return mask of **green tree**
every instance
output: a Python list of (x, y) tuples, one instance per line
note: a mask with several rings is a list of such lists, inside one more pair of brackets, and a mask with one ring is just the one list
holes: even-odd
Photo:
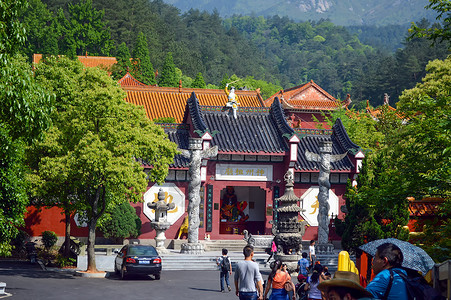
[(23, 15), (23, 22), (25, 26), (27, 34), (27, 39), (23, 52), (29, 57), (36, 53), (45, 54), (51, 54), (55, 55), (59, 54), (58, 45), (58, 38), (59, 38), (55, 19), (52, 12), (48, 10), (46, 5), (41, 2), (41, 0), (30, 0), (29, 3), (28, 9), (26, 9)]
[(117, 63), (112, 66), (112, 77), (116, 80), (118, 80), (122, 78), (125, 74), (131, 70), (131, 63), (130, 58), (131, 58), (129, 50), (125, 42), (124, 42), (119, 45), (116, 54)]
[[(61, 103), (54, 119), (54, 129), (49, 131), (45, 141), (49, 143), (48, 148), (59, 148), (53, 153), (42, 152), (34, 169), (35, 182), (39, 182), (37, 190), (40, 197), (45, 197), (55, 176), (64, 176), (65, 184), (61, 189), (71, 189), (71, 203), (79, 211), (83, 211), (87, 214), (89, 231), (88, 238), (88, 270), (95, 271), (96, 267), (94, 249), (96, 228), (99, 220), (110, 205), (114, 206), (124, 202), (133, 202), (142, 201), (142, 195), (147, 185), (148, 180), (159, 182), (165, 178), (168, 170), (168, 164), (172, 162), (177, 146), (169, 141), (163, 130), (154, 124), (147, 118), (143, 109), (123, 101), (125, 93), (107, 73), (97, 68), (85, 68), (77, 61), (70, 62), (67, 58), (49, 58), (37, 67), (38, 78), (48, 86), (56, 90), (61, 84), (57, 74), (72, 78), (73, 72), (67, 65), (75, 69), (82, 68), (81, 73), (74, 75), (78, 84), (65, 87), (61, 92)], [(152, 166), (151, 172), (147, 175), (143, 171), (141, 160)], [(53, 68), (56, 72), (50, 72), (46, 68)]]
[(204, 80), (201, 72), (199, 72), (196, 76), (192, 84), (191, 85), (192, 88), (200, 88), (204, 89), (206, 88), (206, 84)]
[(136, 213), (135, 209), (127, 202), (124, 202), (114, 207), (110, 212), (107, 211), (99, 222), (99, 229), (103, 234), (105, 238), (112, 239), (116, 243), (122, 244), (124, 238), (135, 238), (139, 236), (142, 224), (140, 219)]
[(176, 69), (171, 52), (168, 52), (164, 63), (158, 83), (159, 83), (159, 86), (172, 87), (177, 87), (179, 83), (178, 82), (177, 78)]
[(433, 41), (433, 43), (439, 43), (443, 42), (447, 43), (448, 47), (450, 46), (451, 36), (451, 17), (450, 13), (451, 9), (451, 5), (450, 1), (446, 0), (429, 0), (429, 4), (424, 8), (435, 10), (438, 14), (435, 20), (443, 22), (443, 26), (432, 26), (428, 28), (417, 24), (413, 23), (409, 31), (411, 33), (410, 38), (417, 37), (425, 37)]
[(58, 17), (61, 28), (61, 38), (63, 46), (59, 48), (62, 53), (72, 56), (77, 55), (84, 55), (87, 53), (94, 56), (108, 56), (115, 45), (111, 39), (109, 30), (104, 20), (104, 11), (99, 11), (92, 7), (92, 0), (82, 0), (78, 3), (74, 4), (68, 3), (68, 16), (67, 20), (61, 10), (58, 14)]
[(146, 84), (151, 85), (156, 84), (154, 71), (153, 66), (150, 60), (149, 50), (146, 38), (142, 32), (140, 32), (134, 48), (133, 50), (132, 69), (131, 74), (138, 80)]
[(39, 138), (44, 130), (48, 127), (50, 122), (49, 115), (52, 105), (51, 96), (35, 82), (30, 65), (18, 53), (23, 46), (25, 39), (25, 30), (23, 25), (20, 21), (20, 12), (27, 8), (27, 1), (17, 1), (7, 0), (0, 3), (0, 146), (0, 255), (11, 255), (11, 248), (10, 242), (18, 233), (17, 227), (25, 225), (23, 218), (28, 199), (26, 193), (27, 187), (24, 178), (26, 172), (23, 163), (23, 150), (26, 142), (30, 144)]

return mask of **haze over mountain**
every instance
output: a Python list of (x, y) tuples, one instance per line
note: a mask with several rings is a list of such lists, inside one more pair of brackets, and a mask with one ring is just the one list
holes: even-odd
[(413, 21), (418, 21), (424, 17), (432, 21), (434, 18), (434, 13), (423, 8), (429, 3), (427, 0), (162, 0), (165, 2), (173, 5), (177, 7), (183, 12), (187, 11), (192, 8), (212, 12), (216, 9), (222, 17), (229, 17), (235, 14), (240, 15), (251, 15), (274, 16), (272, 15), (287, 16), (296, 21), (318, 20), (323, 19), (330, 19), (335, 25), (366, 25), (409, 24)]

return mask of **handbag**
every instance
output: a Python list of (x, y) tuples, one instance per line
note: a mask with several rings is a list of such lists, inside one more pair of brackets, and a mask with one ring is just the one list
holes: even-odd
[(292, 281), (288, 279), (288, 273), (286, 273), (286, 277), (287, 279), (285, 283), (284, 282), (284, 287), (285, 291), (289, 292), (293, 291), (293, 283), (291, 282)]

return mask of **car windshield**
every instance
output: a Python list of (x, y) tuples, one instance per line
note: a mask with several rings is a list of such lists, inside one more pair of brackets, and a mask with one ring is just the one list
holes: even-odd
[(147, 246), (134, 246), (129, 248), (129, 255), (142, 256), (153, 256), (158, 255), (155, 248)]

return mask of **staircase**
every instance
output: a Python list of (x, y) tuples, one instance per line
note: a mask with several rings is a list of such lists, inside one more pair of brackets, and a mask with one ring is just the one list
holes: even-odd
[[(177, 253), (162, 254), (162, 266), (163, 270), (219, 270), (216, 264), (216, 259), (221, 255), (221, 251), (214, 251), (212, 252), (206, 252), (200, 255), (183, 254)], [(259, 265), (260, 270), (270, 270), (268, 265), (265, 264), (269, 256), (265, 253), (259, 252), (261, 253), (254, 253), (254, 259)], [(232, 266), (233, 271), (237, 262), (243, 260), (245, 256), (240, 252), (229, 252), (228, 256), (230, 259)]]

